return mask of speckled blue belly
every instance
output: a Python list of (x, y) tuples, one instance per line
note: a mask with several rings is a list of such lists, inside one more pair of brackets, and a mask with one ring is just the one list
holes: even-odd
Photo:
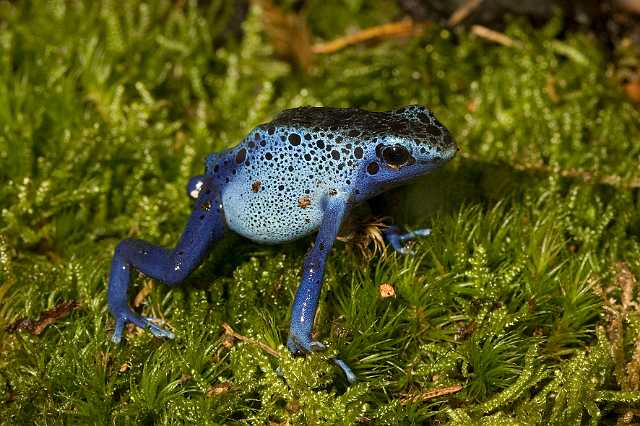
[[(295, 239), (311, 233), (319, 228), (323, 215), (323, 211), (321, 207), (321, 200), (324, 195), (322, 189), (318, 187), (308, 193), (296, 185), (297, 181), (286, 175), (274, 175), (239, 176), (228, 184), (223, 192), (222, 199), (228, 226), (232, 230), (254, 241), (265, 243), (278, 243)], [(277, 190), (278, 186), (288, 188), (287, 190)]]
[(264, 243), (278, 243), (292, 240), (311, 233), (319, 228), (323, 215), (324, 198), (348, 192), (351, 181), (348, 177), (354, 173), (354, 158), (340, 152), (338, 147), (317, 135), (294, 129), (279, 129), (270, 134), (268, 128), (258, 130), (248, 136), (238, 147), (231, 149), (236, 165), (219, 163), (218, 173), (225, 176), (222, 198), (227, 224), (230, 229), (252, 240)]

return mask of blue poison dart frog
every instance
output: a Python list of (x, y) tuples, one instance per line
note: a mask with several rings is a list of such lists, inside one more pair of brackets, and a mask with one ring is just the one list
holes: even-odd
[[(169, 285), (179, 284), (201, 263), (209, 247), (222, 238), (228, 229), (257, 242), (273, 244), (294, 240), (318, 230), (315, 243), (304, 259), (302, 278), (293, 303), (287, 347), (295, 356), (323, 350), (326, 346), (311, 337), (326, 261), (344, 218), (353, 206), (393, 187), (434, 170), (454, 157), (458, 149), (447, 130), (426, 107), (414, 105), (386, 112), (370, 112), (361, 110), (323, 107), (304, 107), (282, 111), (271, 123), (260, 125), (250, 132), (239, 145), (221, 152), (210, 154), (206, 160), (204, 175), (191, 178), (186, 188), (195, 204), (185, 229), (175, 248), (163, 248), (138, 239), (125, 239), (116, 247), (111, 266), (108, 293), (109, 308), (116, 321), (112, 341), (120, 343), (125, 324), (130, 322), (160, 337), (173, 338), (173, 334), (134, 312), (128, 305), (128, 292), (132, 269)], [(385, 238), (398, 253), (407, 253), (403, 242), (429, 234), (428, 228), (403, 234), (395, 225), (384, 231)], [(357, 378), (344, 362), (335, 357), (334, 362), (344, 371), (350, 383)]]

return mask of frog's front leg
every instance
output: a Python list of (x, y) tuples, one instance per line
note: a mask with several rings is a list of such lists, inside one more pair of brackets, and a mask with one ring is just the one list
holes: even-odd
[[(328, 196), (323, 219), (314, 245), (305, 257), (302, 278), (293, 303), (288, 341), (287, 346), (293, 354), (303, 354), (315, 351), (320, 351), (326, 348), (324, 344), (312, 340), (311, 335), (323, 279), (326, 258), (332, 247), (338, 233), (340, 226), (348, 208), (347, 198), (336, 196)], [(356, 381), (356, 376), (342, 360), (335, 358), (334, 362), (345, 372), (348, 382), (352, 383)]]
[(213, 185), (211, 177), (202, 177), (201, 184), (197, 189), (196, 197), (196, 203), (182, 236), (174, 249), (160, 247), (139, 239), (127, 239), (117, 245), (112, 262), (108, 291), (108, 300), (109, 308), (116, 321), (112, 341), (118, 344), (121, 340), (125, 324), (130, 322), (142, 328), (148, 328), (155, 336), (173, 338), (173, 333), (167, 331), (132, 311), (128, 302), (128, 291), (132, 268), (137, 270), (152, 278), (170, 285), (178, 284), (188, 276), (201, 262), (211, 244), (222, 237), (224, 233), (224, 219), (222, 211), (219, 191)]
[(411, 250), (403, 245), (404, 242), (420, 237), (424, 237), (430, 235), (431, 229), (426, 228), (413, 231), (406, 233), (401, 233), (398, 226), (393, 225), (386, 228), (383, 232), (383, 236), (390, 244), (395, 251), (402, 255), (411, 254)]

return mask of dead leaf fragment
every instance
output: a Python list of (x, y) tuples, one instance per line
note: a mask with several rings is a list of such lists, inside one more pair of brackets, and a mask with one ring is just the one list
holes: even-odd
[(401, 405), (405, 405), (422, 401), (426, 401), (435, 398), (449, 395), (454, 394), (462, 390), (464, 388), (460, 385), (453, 385), (447, 387), (437, 388), (415, 393), (405, 395), (400, 401)]
[(631, 101), (637, 104), (640, 103), (640, 79), (636, 79), (627, 83), (623, 87), (625, 92)]
[(80, 305), (78, 301), (72, 299), (58, 304), (52, 309), (42, 312), (38, 320), (34, 321), (30, 319), (24, 318), (19, 319), (10, 324), (5, 327), (5, 331), (9, 333), (14, 333), (20, 331), (27, 331), (35, 335), (40, 335), (45, 329), (48, 326), (63, 318), (67, 317), (70, 313), (79, 308)]
[(142, 305), (149, 294), (151, 293), (155, 286), (154, 282), (148, 279), (144, 286), (136, 295), (134, 299), (132, 304), (134, 308), (137, 308)]
[(208, 388), (207, 393), (207, 397), (211, 398), (225, 393), (228, 392), (231, 387), (231, 383), (229, 382), (223, 382), (212, 386)]
[(382, 283), (379, 285), (379, 289), (380, 297), (384, 299), (388, 298), (396, 296), (395, 295), (395, 290), (392, 284), (388, 283)]

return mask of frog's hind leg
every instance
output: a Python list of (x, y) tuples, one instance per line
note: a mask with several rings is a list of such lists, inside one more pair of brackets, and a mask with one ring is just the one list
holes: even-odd
[(148, 328), (155, 336), (173, 338), (173, 333), (167, 331), (132, 311), (128, 303), (128, 291), (132, 269), (138, 270), (148, 276), (170, 285), (178, 284), (188, 276), (201, 262), (210, 246), (223, 236), (225, 227), (219, 191), (214, 187), (211, 178), (198, 176), (200, 184), (197, 193), (193, 192), (189, 195), (196, 195), (196, 203), (183, 233), (176, 247), (171, 249), (160, 247), (139, 239), (127, 239), (117, 245), (111, 265), (108, 293), (109, 308), (116, 320), (112, 341), (116, 343), (120, 342), (125, 324), (130, 322), (142, 328)]

